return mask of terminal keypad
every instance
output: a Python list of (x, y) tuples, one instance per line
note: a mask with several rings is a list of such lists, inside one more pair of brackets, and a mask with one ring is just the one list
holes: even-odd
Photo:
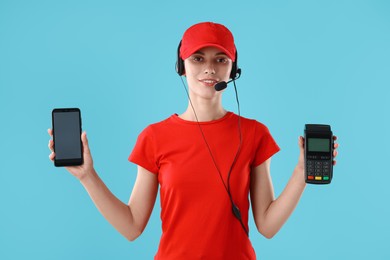
[(306, 159), (307, 178), (310, 180), (325, 181), (329, 180), (329, 176), (331, 171), (330, 156), (329, 156), (308, 155)]

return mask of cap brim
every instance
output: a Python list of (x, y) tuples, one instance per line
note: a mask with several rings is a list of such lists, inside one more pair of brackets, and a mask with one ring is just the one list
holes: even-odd
[(227, 49), (222, 46), (218, 44), (212, 43), (203, 43), (205, 44), (198, 45), (194, 47), (187, 49), (186, 54), (185, 56), (181, 57), (184, 60), (191, 56), (194, 53), (200, 49), (204, 48), (205, 47), (215, 47), (221, 50), (234, 62), (235, 60), (235, 55), (227, 50)]

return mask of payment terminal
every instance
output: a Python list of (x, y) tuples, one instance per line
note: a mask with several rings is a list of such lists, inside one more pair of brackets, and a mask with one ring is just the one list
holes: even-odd
[(310, 124), (306, 124), (304, 133), (305, 135), (305, 154), (305, 179), (306, 183), (315, 184), (328, 184), (331, 182), (333, 174), (333, 136), (330, 125)]

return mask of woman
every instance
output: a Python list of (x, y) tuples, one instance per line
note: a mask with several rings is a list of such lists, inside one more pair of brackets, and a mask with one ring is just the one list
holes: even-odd
[[(129, 160), (138, 165), (138, 172), (136, 181), (128, 204), (124, 204), (111, 193), (99, 177), (94, 168), (85, 131), (81, 136), (84, 149), (84, 165), (76, 167), (67, 167), (68, 171), (79, 179), (104, 217), (123, 235), (131, 241), (137, 238), (143, 231), (149, 219), (160, 187), (162, 228), (163, 232), (155, 259), (255, 259), (256, 256), (248, 236), (249, 193), (255, 222), (259, 232), (267, 238), (272, 238), (287, 220), (296, 206), (305, 188), (304, 171), (303, 138), (299, 137), (298, 144), (300, 152), (299, 158), (290, 180), (280, 196), (275, 200), (270, 173), (271, 156), (280, 150), (266, 126), (254, 120), (247, 119), (225, 110), (222, 105), (222, 91), (216, 91), (214, 87), (217, 83), (234, 79), (237, 68), (237, 54), (232, 33), (221, 24), (207, 22), (194, 25), (184, 33), (178, 52), (178, 74), (186, 76), (189, 92), (189, 103), (185, 112), (179, 115), (175, 114), (165, 120), (149, 126), (140, 134)], [(49, 140), (49, 147), (52, 151), (49, 157), (54, 160), (53, 141)]]

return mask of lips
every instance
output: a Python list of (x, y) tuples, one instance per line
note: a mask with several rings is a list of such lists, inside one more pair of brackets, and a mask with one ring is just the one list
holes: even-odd
[(203, 79), (199, 80), (199, 81), (206, 86), (210, 87), (214, 87), (215, 84), (219, 82), (218, 81), (214, 79)]

